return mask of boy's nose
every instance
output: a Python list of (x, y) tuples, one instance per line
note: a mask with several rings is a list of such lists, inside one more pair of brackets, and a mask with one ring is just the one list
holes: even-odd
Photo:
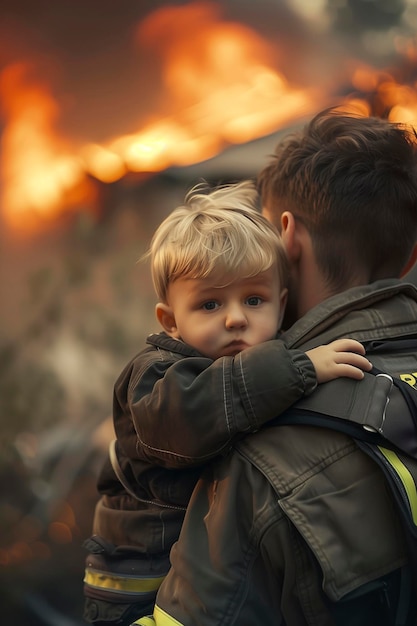
[(227, 329), (239, 328), (243, 328), (247, 326), (247, 318), (241, 306), (234, 306), (229, 308), (227, 313), (226, 318), (225, 324)]

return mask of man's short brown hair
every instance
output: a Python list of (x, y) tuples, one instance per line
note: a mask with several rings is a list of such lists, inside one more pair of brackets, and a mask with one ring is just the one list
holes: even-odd
[(397, 277), (407, 262), (417, 238), (417, 147), (414, 129), (379, 118), (354, 116), (333, 108), (321, 112), (300, 132), (291, 134), (278, 145), (273, 160), (259, 175), (258, 188), (270, 218), (278, 225), (280, 216), (284, 210), (291, 211), (296, 219), (301, 220), (310, 233), (318, 265), (331, 286), (337, 289), (344, 288), (364, 267), (372, 280)]

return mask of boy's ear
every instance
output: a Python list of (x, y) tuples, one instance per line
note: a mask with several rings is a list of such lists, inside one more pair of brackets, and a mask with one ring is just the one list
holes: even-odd
[(166, 333), (172, 337), (179, 338), (179, 334), (176, 325), (175, 316), (171, 307), (164, 303), (157, 303), (155, 309), (156, 316), (160, 324)]
[(289, 289), (285, 288), (281, 291), (280, 296), (280, 312), (278, 328), (280, 329), (281, 328), (285, 312), (288, 298), (288, 290)]

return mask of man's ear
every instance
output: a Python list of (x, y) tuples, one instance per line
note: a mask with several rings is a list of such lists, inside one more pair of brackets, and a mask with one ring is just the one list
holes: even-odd
[(171, 307), (164, 303), (158, 303), (156, 305), (155, 310), (156, 316), (160, 324), (167, 334), (175, 338), (179, 338), (178, 330), (176, 325), (175, 316)]
[(297, 236), (296, 221), (293, 214), (289, 211), (284, 211), (281, 216), (281, 234), (288, 258), (290, 262), (293, 262), (299, 258), (300, 252), (299, 244)]
[(283, 320), (288, 298), (288, 290), (289, 289), (285, 288), (281, 291), (280, 296), (280, 311), (278, 327), (280, 329), (282, 325)]
[(417, 260), (417, 243), (414, 247), (407, 263), (403, 269), (400, 275), (400, 277), (402, 277), (410, 271), (412, 267), (413, 267)]

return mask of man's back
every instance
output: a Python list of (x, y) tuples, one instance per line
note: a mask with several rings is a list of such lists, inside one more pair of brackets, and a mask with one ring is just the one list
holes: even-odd
[[(287, 584), (283, 587), (282, 606), (287, 606), (285, 618), (288, 624), (299, 623), (290, 614), (301, 606), (308, 624), (325, 624), (328, 612), (337, 611), (341, 599), (346, 609), (349, 605), (348, 598), (375, 581), (405, 566), (407, 562), (407, 551), (403, 536), (401, 522), (384, 479), (375, 463), (363, 454), (352, 439), (342, 434), (310, 426), (284, 426), (268, 429), (244, 441), (238, 446), (241, 453), (268, 478), (277, 496), (279, 508), (284, 512), (285, 523), (273, 533), (275, 539), (281, 534), (280, 543), (288, 548), (284, 561), (278, 559), (271, 567), (271, 573), (282, 569), (282, 577), (287, 576)], [(381, 601), (381, 614), (373, 614), (375, 624), (395, 624), (388, 618), (386, 606)], [(294, 579), (290, 583), (289, 571)], [(387, 622), (380, 621), (383, 615)]]
[[(392, 495), (378, 466), (358, 448), (354, 440), (344, 434), (312, 426), (270, 426), (241, 441), (232, 455), (211, 467), (197, 487), (178, 543), (172, 551), (172, 569), (157, 596), (156, 624), (163, 610), (185, 626), (231, 624), (248, 625), (324, 626), (328, 624), (358, 624), (356, 611), (373, 623), (392, 625), (396, 623), (397, 608), (410, 601), (410, 593), (400, 600), (399, 589), (407, 589), (406, 580), (407, 549), (399, 516)], [(290, 334), (291, 344), (303, 348), (303, 342), (315, 343), (344, 333), (346, 327), (357, 328), (356, 333), (363, 340), (400, 334), (417, 337), (417, 291), (410, 290), (397, 280), (353, 290), (335, 299), (333, 315), (329, 317), (327, 306), (319, 306), (293, 327)], [(394, 369), (401, 366), (396, 355), (392, 362)], [(377, 329), (372, 321), (377, 318), (381, 321)]]

